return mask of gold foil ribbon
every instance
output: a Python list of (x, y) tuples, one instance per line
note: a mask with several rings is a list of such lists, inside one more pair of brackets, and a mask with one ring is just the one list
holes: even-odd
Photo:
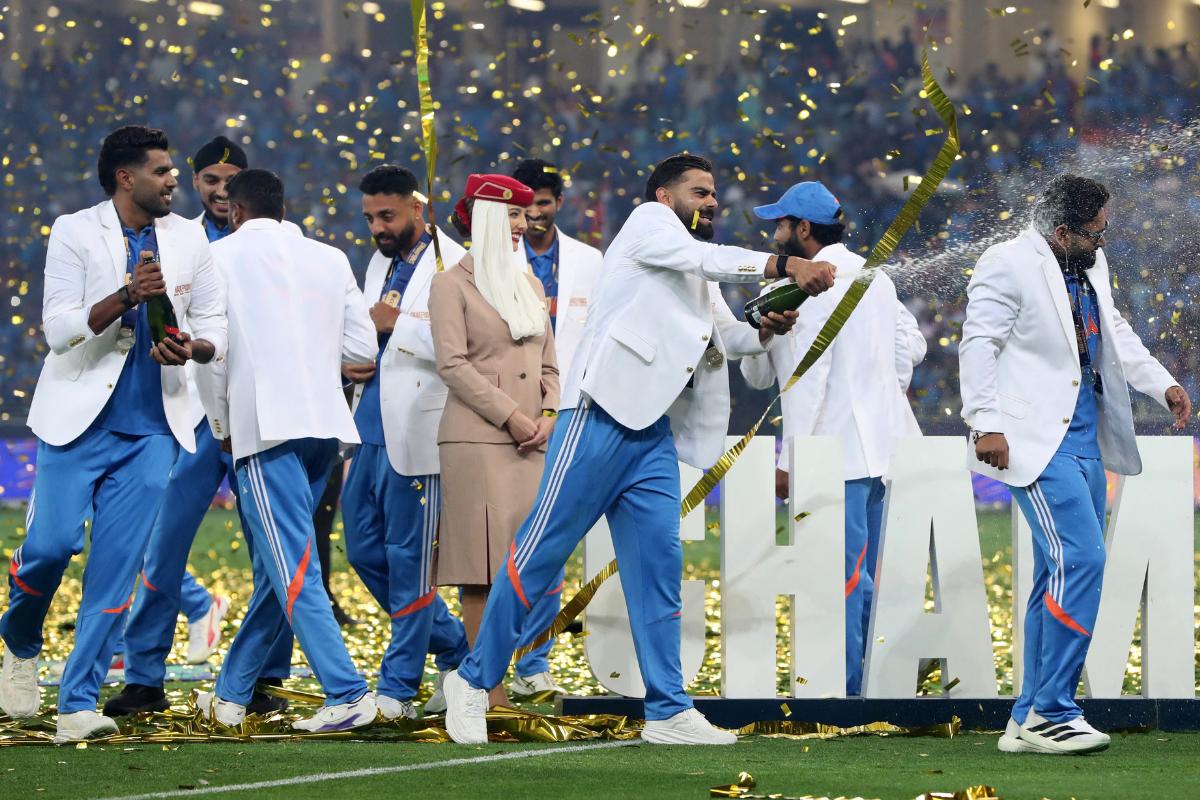
[[(946, 139), (921, 181), (870, 253), (860, 273), (836, 307), (787, 382), (744, 436), (722, 455), (687, 494), (681, 505), (681, 518), (698, 507), (725, 476), (756, 434), (779, 398), (794, 385), (825, 352), (859, 303), (883, 263), (888, 259), (929, 201), (959, 154), (960, 147), (956, 112), (953, 105), (933, 76), (926, 54), (923, 50), (921, 63), (924, 93), (945, 125)], [(558, 614), (551, 626), (530, 643), (516, 651), (513, 658), (518, 659), (561, 634), (587, 605), (603, 582), (618, 570), (615, 559), (586, 583)]]
[[(753, 793), (757, 786), (757, 782), (751, 773), (742, 771), (734, 783), (715, 786), (709, 789), (709, 796), (717, 798), (739, 798), (746, 800), (833, 800), (827, 796), (804, 795), (800, 796), (786, 795), (780, 793), (758, 794)], [(954, 792), (925, 792), (913, 800), (1001, 800), (993, 787), (982, 784)], [(837, 800), (865, 800), (860, 797), (851, 798), (841, 795)]]
[(437, 271), (444, 271), (444, 266), (437, 232), (436, 215), (434, 208), (434, 180), (437, 156), (437, 147), (435, 123), (435, 110), (429, 74), (429, 48), (425, 0), (411, 0), (411, 10), (419, 99), (422, 136), (422, 148), (425, 156), (430, 228), (432, 235)]

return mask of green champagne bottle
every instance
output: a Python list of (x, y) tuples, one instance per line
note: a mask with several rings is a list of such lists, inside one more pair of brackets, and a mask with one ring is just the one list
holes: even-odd
[(809, 296), (793, 280), (781, 285), (747, 303), (744, 307), (745, 320), (753, 327), (757, 329), (761, 327), (762, 320), (770, 313), (780, 313), (798, 308)]
[[(178, 335), (180, 331), (178, 321), (172, 304), (168, 296), (164, 294), (149, 298), (146, 302), (147, 317), (149, 322), (152, 341), (156, 344), (168, 338), (180, 344)], [(144, 250), (141, 254), (141, 261), (143, 265), (154, 263), (157, 258), (152, 251)]]

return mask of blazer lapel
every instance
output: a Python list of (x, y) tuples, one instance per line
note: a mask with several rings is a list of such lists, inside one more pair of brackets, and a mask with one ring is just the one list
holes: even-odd
[(435, 251), (432, 245), (423, 252), (412, 277), (401, 299), (401, 310), (406, 311), (410, 310), (416, 301), (417, 297), (422, 295), (427, 284), (431, 282), (433, 275), (436, 271), (436, 260)]
[(126, 242), (119, 219), (112, 201), (107, 201), (100, 210), (100, 217), (103, 229), (103, 238), (111, 257), (116, 284), (118, 288), (125, 284), (125, 276), (127, 272), (127, 259)]
[(1078, 346), (1065, 281), (1057, 259), (1052, 252), (1048, 252), (1048, 244), (1040, 247), (1034, 245), (1040, 259), (1041, 270), (1059, 318), (1060, 326), (1066, 338), (1073, 353), (1078, 357)]
[(173, 234), (172, 224), (169, 217), (155, 221), (155, 236), (158, 248), (158, 253), (168, 298), (175, 303), (174, 290), (177, 281), (177, 259), (180, 255)]
[(576, 274), (572, 264), (574, 264), (572, 243), (568, 244), (567, 236), (566, 238), (556, 226), (556, 234), (559, 250), (558, 279), (558, 313), (556, 319), (556, 334), (558, 333), (557, 327), (568, 314), (571, 307), (571, 300)]

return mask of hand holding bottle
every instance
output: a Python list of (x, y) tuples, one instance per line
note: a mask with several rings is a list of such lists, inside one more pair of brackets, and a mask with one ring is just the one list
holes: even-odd
[(152, 251), (145, 250), (140, 253), (140, 261), (136, 265), (133, 279), (129, 285), (129, 294), (131, 302), (136, 306), (152, 297), (166, 295), (166, 286), (162, 272), (161, 265)]
[(792, 278), (799, 287), (809, 296), (815, 295), (827, 290), (833, 286), (836, 275), (836, 266), (828, 262), (807, 260), (794, 257), (789, 257), (785, 266), (787, 276)]

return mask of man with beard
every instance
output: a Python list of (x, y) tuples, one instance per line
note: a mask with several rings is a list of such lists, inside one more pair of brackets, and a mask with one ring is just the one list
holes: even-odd
[[(842, 442), (845, 486), (845, 610), (846, 694), (860, 693), (866, 630), (869, 619), (884, 499), (884, 480), (897, 438), (921, 434), (905, 394), (915, 365), (923, 359), (927, 347), (914, 319), (897, 297), (892, 279), (880, 271), (834, 342), (782, 399), (784, 443), (776, 475), (777, 496), (785, 499), (789, 495), (790, 441), (798, 436), (834, 436)], [(790, 187), (776, 203), (754, 209), (758, 217), (775, 223), (774, 242), (782, 254), (831, 262), (838, 268), (834, 289), (801, 304), (795, 329), (770, 341), (767, 353), (743, 359), (741, 369), (749, 384), (760, 389), (785, 384), (861, 270), (866, 259), (850, 251), (842, 242), (845, 227), (843, 210), (834, 195), (820, 182), (803, 182)], [(769, 292), (778, 285), (772, 283), (762, 291)]]
[[(225, 304), (202, 229), (169, 211), (177, 183), (165, 133), (131, 125), (112, 132), (101, 145), (97, 176), (110, 201), (55, 220), (47, 247), (43, 324), (50, 348), (30, 410), (29, 424), (39, 440), (35, 486), (30, 500), (25, 539), (11, 557), (9, 609), (0, 620), (0, 633), (6, 646), (0, 684), (0, 708), (13, 717), (34, 716), (40, 703), (36, 669), (44, 619), (70, 558), (84, 549), (84, 521), (91, 516), (90, 549), (72, 651), (59, 686), (56, 742), (61, 743), (117, 732), (115, 722), (95, 711), (100, 688), (115, 644), (115, 630), (126, 608), (179, 444), (194, 451), (196, 438), (188, 417), (188, 376), (183, 367), (190, 359), (205, 364), (224, 351), (226, 339)], [(178, 321), (191, 328), (153, 341), (148, 306), (168, 298)]]
[[(430, 285), (437, 268), (432, 232), (424, 225), (424, 204), (417, 194), (417, 179), (407, 168), (383, 164), (370, 171), (360, 182), (363, 215), (379, 250), (366, 268), (365, 289), (380, 348), (370, 376), (346, 373), (351, 379), (370, 378), (356, 390), (354, 413), (362, 443), (353, 457), (342, 493), (347, 559), (391, 620), (391, 640), (382, 660), (376, 693), (379, 710), (388, 719), (417, 717), (413, 701), (420, 686), (427, 652), (432, 652), (442, 674), (458, 665), (468, 649), (463, 624), (451, 614), (431, 582), (433, 551), (438, 524), (440, 473), (437, 433), (448, 390), (437, 374), (428, 306)], [(466, 254), (461, 246), (439, 233), (438, 242), (444, 263), (455, 264)], [(425, 711), (439, 712), (445, 708), (440, 691), (426, 704)]]
[(1149, 352), (1115, 307), (1105, 251), (1109, 193), (1102, 183), (1063, 173), (1052, 179), (1035, 205), (1032, 226), (1016, 238), (990, 247), (978, 262), (968, 288), (968, 303), (959, 353), (963, 418), (971, 428), (974, 453), (967, 460), (975, 471), (1008, 484), (1033, 532), (1034, 581), (1026, 612), (1022, 690), (998, 747), (1002, 752), (1067, 754), (1104, 750), (1111, 738), (1087, 723), (1075, 698), (1099, 606), (1105, 559), (1106, 469), (1126, 476), (1141, 472), (1128, 388), (1132, 386), (1174, 414), (1177, 430), (1186, 426), (1192, 405), (1186, 392)]
[[(557, 167), (539, 159), (526, 159), (519, 163), (511, 176), (534, 191), (534, 203), (525, 211), (528, 224), (520, 249), (532, 271), (542, 284), (546, 294), (560, 375), (566, 375), (579, 344), (587, 318), (591, 295), (600, 276), (603, 256), (599, 250), (565, 234), (555, 222), (563, 204), (564, 180)], [(547, 642), (516, 661), (514, 678), (508, 689), (514, 697), (523, 698), (564, 693), (549, 671), (548, 658), (553, 642)], [(559, 608), (565, 573), (551, 585), (549, 593), (534, 603), (527, 624), (532, 636), (551, 626)]]
[[(169, 706), (165, 691), (166, 663), (174, 638), (176, 616), (182, 611), (188, 622), (188, 664), (203, 664), (220, 644), (221, 624), (229, 608), (229, 598), (211, 596), (186, 569), (188, 555), (205, 514), (224, 478), (236, 495), (237, 483), (231, 456), (222, 452), (218, 440), (211, 434), (195, 384), (194, 368), (189, 368), (191, 417), (196, 438), (196, 452), (180, 452), (172, 468), (162, 512), (157, 516), (147, 548), (140, 583), (124, 632), (123, 652), (126, 686), (106, 702), (103, 713), (114, 718), (147, 711), (165, 711)], [(242, 147), (220, 135), (199, 149), (192, 159), (193, 187), (198, 191), (204, 211), (197, 219), (210, 243), (219, 241), (231, 233), (227, 181), (249, 165)], [(290, 674), (293, 638), (289, 629), (285, 631), (271, 650), (258, 683), (279, 687)], [(287, 701), (256, 690), (247, 712), (266, 713), (287, 708)], [(299, 237), (303, 233), (291, 222), (282, 226)], [(254, 541), (246, 535), (247, 550), (252, 553)]]
[(460, 743), (485, 743), (487, 691), (502, 680), (530, 609), (529, 599), (543, 596), (577, 544), (602, 514), (607, 517), (621, 574), (639, 666), (646, 687), (644, 740), (652, 743), (733, 744), (735, 735), (713, 727), (693, 706), (683, 687), (680, 663), (682, 548), (678, 535), (680, 501), (679, 460), (706, 469), (722, 454), (730, 408), (725, 359), (761, 352), (773, 333), (789, 330), (796, 313), (770, 316), (761, 335), (729, 313), (715, 281), (748, 282), (791, 276), (807, 292), (816, 295), (833, 285), (834, 265), (709, 243), (718, 202), (711, 164), (704, 158), (684, 153), (659, 162), (647, 181), (644, 203), (635, 208), (605, 255), (603, 277), (563, 393), (561, 418), (554, 431), (538, 496), (493, 584), (476, 644), (458, 670), (446, 676), (447, 730)]

